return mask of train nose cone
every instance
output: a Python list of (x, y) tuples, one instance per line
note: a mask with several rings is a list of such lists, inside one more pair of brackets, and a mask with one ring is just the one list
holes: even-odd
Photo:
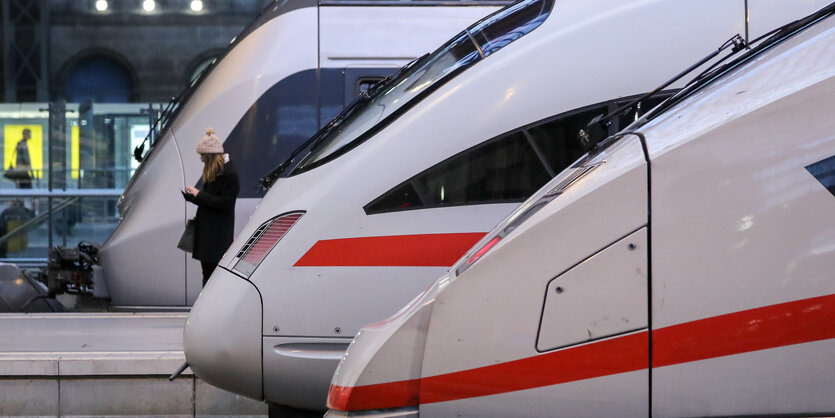
[(184, 331), (184, 346), (186, 359), (197, 376), (214, 386), (258, 400), (263, 399), (261, 363), (261, 334), (262, 312), (261, 298), (256, 288), (249, 282), (234, 275), (228, 271), (218, 267), (195, 303), (189, 315)]

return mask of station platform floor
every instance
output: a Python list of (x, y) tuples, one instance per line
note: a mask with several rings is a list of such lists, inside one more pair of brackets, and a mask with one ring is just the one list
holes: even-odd
[(189, 416), (268, 416), (266, 404), (227, 392), (202, 382), (188, 369), (172, 382), (167, 379), (185, 360), (182, 344), (182, 332), (188, 313), (48, 313), (44, 314), (0, 314), (0, 416)]

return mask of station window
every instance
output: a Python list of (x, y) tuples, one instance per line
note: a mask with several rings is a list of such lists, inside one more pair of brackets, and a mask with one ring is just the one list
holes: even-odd
[(99, 103), (124, 103), (133, 101), (136, 95), (135, 80), (130, 70), (120, 61), (110, 56), (97, 54), (93, 54), (80, 59), (68, 76), (66, 87), (66, 97), (68, 102), (83, 102), (87, 100)]

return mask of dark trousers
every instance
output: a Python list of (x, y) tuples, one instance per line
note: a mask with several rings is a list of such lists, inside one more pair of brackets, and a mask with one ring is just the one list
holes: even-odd
[(202, 262), (201, 260), (201, 264), (203, 276), (203, 288), (206, 285), (213, 272), (217, 266), (217, 263), (207, 262)]

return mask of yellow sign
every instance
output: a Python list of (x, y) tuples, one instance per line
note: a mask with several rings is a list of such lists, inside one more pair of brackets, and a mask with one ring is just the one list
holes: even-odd
[(78, 179), (79, 175), (79, 126), (73, 125), (71, 128), (71, 177), (74, 179)]
[(4, 126), (4, 170), (7, 170), (11, 164), (17, 166), (16, 146), (23, 138), (23, 131), (28, 128), (31, 133), (31, 137), (27, 142), (27, 146), (31, 163), (31, 168), (34, 178), (43, 178), (43, 127), (40, 125), (14, 125), (8, 124)]

